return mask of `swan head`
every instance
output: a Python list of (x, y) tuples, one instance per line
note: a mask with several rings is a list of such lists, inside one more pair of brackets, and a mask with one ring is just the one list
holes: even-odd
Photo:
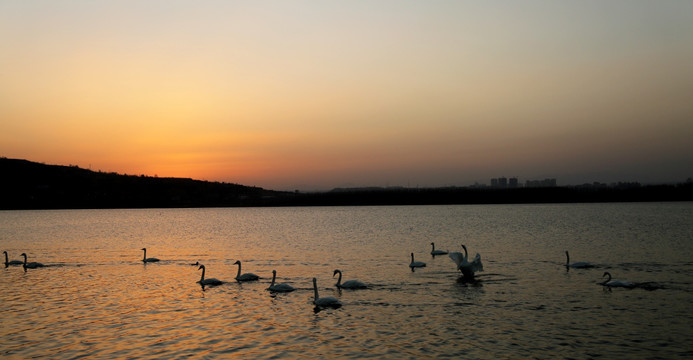
[(341, 274), (341, 270), (337, 269), (335, 269), (333, 273), (333, 277), (338, 274)]
[(205, 266), (201, 264), (200, 265), (198, 269), (198, 270), (203, 269), (205, 269)]
[(610, 279), (611, 278), (611, 274), (608, 272), (604, 272), (603, 276), (601, 277), (606, 277), (607, 275)]
[(315, 277), (312, 279), (314, 287), (317, 287), (317, 280)]
[(232, 264), (236, 265), (240, 265), (241, 264), (240, 260), (238, 260)]
[(22, 256), (27, 257), (26, 253), (23, 253), (19, 256)]
[(141, 250), (146, 251), (146, 248), (142, 248)]
[(273, 275), (276, 275), (276, 270), (272, 270)]

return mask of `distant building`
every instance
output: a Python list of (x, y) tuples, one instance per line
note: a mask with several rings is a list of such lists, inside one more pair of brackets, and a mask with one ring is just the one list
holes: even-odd
[(518, 186), (518, 179), (516, 178), (511, 178), (509, 179), (505, 177), (501, 177), (499, 178), (492, 178), (491, 181), (491, 187), (494, 188), (499, 188), (503, 189), (508, 188), (517, 188)]

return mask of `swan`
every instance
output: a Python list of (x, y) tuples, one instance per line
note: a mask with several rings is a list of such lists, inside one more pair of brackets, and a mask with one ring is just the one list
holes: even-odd
[(252, 273), (249, 273), (241, 274), (241, 262), (242, 261), (238, 260), (233, 264), (238, 264), (238, 272), (236, 277), (234, 278), (238, 281), (251, 281), (258, 280), (259, 276)]
[(202, 272), (201, 277), (198, 283), (204, 286), (205, 285), (214, 286), (223, 284), (223, 282), (215, 278), (213, 278), (205, 279), (205, 272), (206, 270), (204, 265), (200, 264), (199, 268), (197, 269), (200, 270), (201, 268)]
[(157, 258), (147, 258), (146, 255), (146, 248), (144, 248), (140, 249), (144, 251), (144, 252), (143, 260), (141, 260), (145, 263), (152, 262), (157, 262), (161, 261)]
[(6, 267), (10, 265), (21, 265), (25, 264), (21, 261), (17, 260), (8, 261), (8, 255), (7, 251), (3, 251), (5, 258), (5, 263), (4, 263)]
[(434, 242), (431, 242), (432, 248), (431, 255), (435, 256), (436, 255), (443, 255), (448, 254), (448, 252), (443, 250), (437, 250), (436, 251)]
[(607, 280), (601, 283), (601, 285), (609, 287), (619, 287), (632, 288), (635, 286), (632, 282), (617, 280), (612, 280), (611, 274), (608, 272), (604, 272), (603, 277), (608, 276)]
[(326, 297), (320, 298), (318, 293), (317, 282), (316, 278), (313, 278), (314, 295), (314, 299), (313, 304), (319, 307), (330, 307), (337, 308), (342, 305), (340, 301), (334, 297)]
[(426, 267), (426, 263), (414, 260), (414, 255), (415, 254), (411, 253), (411, 262), (409, 265), (409, 266), (413, 272), (415, 268), (423, 267)]
[(565, 266), (568, 268), (592, 268), (595, 266), (588, 262), (578, 262), (571, 264), (570, 263), (569, 252), (565, 250), (566, 258), (566, 262)]
[(30, 268), (28, 269), (34, 269), (39, 267), (43, 267), (45, 266), (41, 263), (35, 262), (27, 263), (27, 256), (24, 252), (20, 255), (24, 257), (24, 260), (23, 265), (24, 269)]
[(368, 287), (362, 282), (358, 280), (350, 280), (346, 281), (342, 283), (341, 284), (342, 274), (341, 270), (336, 269), (333, 273), (333, 277), (337, 274), (339, 274), (338, 280), (336, 284), (337, 289), (338, 288), (349, 289), (364, 289)]
[(459, 252), (453, 252), (448, 255), (457, 265), (457, 269), (461, 271), (464, 277), (474, 278), (475, 272), (483, 271), (483, 265), (481, 261), (481, 256), (477, 253), (473, 261), (471, 262), (468, 261), (468, 254), (466, 246), (462, 245), (464, 251), (464, 255)]
[(288, 284), (283, 283), (275, 285), (276, 275), (276, 270), (272, 270), (273, 275), (271, 283), (268, 289), (267, 290), (274, 292), (290, 292), (295, 290), (296, 289), (292, 286)]

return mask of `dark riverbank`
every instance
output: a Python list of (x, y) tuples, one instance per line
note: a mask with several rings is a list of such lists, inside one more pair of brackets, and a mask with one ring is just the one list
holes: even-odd
[(693, 182), (672, 185), (617, 184), (609, 186), (585, 186), (503, 189), (464, 187), (426, 188), (385, 188), (341, 189), (325, 192), (306, 193), (273, 191), (251, 186), (177, 178), (164, 178), (97, 172), (73, 166), (48, 165), (22, 160), (1, 158), (0, 166), (0, 209), (78, 209), (101, 208), (160, 208), (193, 207), (294, 206), (408, 205), (530, 203), (615, 202), (680, 201), (693, 201)]

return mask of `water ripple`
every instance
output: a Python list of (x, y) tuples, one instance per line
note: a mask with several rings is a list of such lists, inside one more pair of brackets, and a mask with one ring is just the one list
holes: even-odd
[[(0, 230), (11, 227), (12, 238), (2, 238), (11, 255), (27, 250), (35, 258), (52, 266), (25, 272), (19, 267), (0, 269), (1, 356), (11, 358), (188, 358), (211, 359), (230, 356), (264, 359), (323, 358), (619, 358), (686, 358), (692, 356), (689, 336), (693, 315), (688, 308), (693, 299), (690, 221), (680, 219), (678, 214), (691, 214), (687, 206), (658, 204), (656, 215), (671, 224), (654, 233), (636, 220), (654, 212), (645, 203), (619, 206), (411, 207), (288, 209), (195, 209), (150, 211), (42, 212), (23, 212), (31, 221), (13, 213), (0, 220)], [(432, 237), (439, 245), (466, 243), (481, 251), (486, 269), (472, 281), (461, 277), (448, 257), (426, 257)], [(369, 284), (369, 290), (335, 290), (332, 272), (337, 267)], [(321, 295), (338, 297), (344, 307), (314, 312), (311, 277), (318, 277)], [(600, 268), (565, 271), (562, 254), (565, 249), (597, 264)], [(248, 270), (264, 277), (258, 282), (241, 284), (234, 281), (236, 258), (242, 258)], [(637, 284), (634, 289), (608, 289), (598, 284), (604, 271)], [(273, 294), (266, 290), (272, 270), (298, 290), (285, 294)], [(210, 275), (228, 282), (220, 286), (200, 288), (195, 261), (204, 262)], [(412, 250), (429, 265), (412, 273), (407, 266)], [(140, 261), (142, 242), (162, 262), (144, 265)], [(657, 237), (658, 247), (653, 253), (642, 233)]]

